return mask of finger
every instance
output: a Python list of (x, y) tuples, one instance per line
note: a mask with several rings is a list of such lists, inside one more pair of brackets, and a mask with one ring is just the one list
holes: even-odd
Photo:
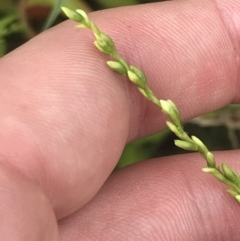
[[(64, 216), (79, 208), (92, 198), (104, 182), (114, 167), (127, 140), (146, 135), (161, 129), (165, 125), (162, 115), (136, 91), (136, 88), (108, 69), (105, 63), (108, 57), (98, 53), (91, 43), (94, 39), (89, 31), (74, 29), (74, 22), (69, 21), (40, 35), (0, 61), (1, 74), (0, 81), (1, 124), (0, 129), (0, 153), (1, 161), (12, 165), (29, 178), (38, 183), (48, 196), (58, 217)], [(179, 105), (185, 119), (219, 107), (237, 98), (236, 91), (238, 87), (237, 76), (238, 63), (237, 58), (238, 49), (237, 36), (233, 34), (233, 27), (226, 27), (223, 19), (233, 10), (236, 14), (240, 4), (235, 1), (235, 7), (231, 8), (234, 0), (224, 7), (225, 12), (222, 17), (213, 1), (178, 1), (180, 2), (139, 6), (95, 13), (90, 16), (106, 32), (113, 36), (119, 50), (130, 62), (143, 68), (149, 78), (149, 84), (159, 97), (172, 99)], [(238, 26), (238, 18), (233, 18), (233, 23)], [(220, 4), (224, 6), (225, 0)]]
[(32, 183), (24, 176), (20, 174), (15, 170), (9, 167), (3, 166), (1, 163), (0, 168), (0, 181), (1, 185), (0, 198), (0, 202), (1, 206), (0, 210), (1, 220), (0, 231), (2, 240), (7, 241), (12, 241), (16, 240), (23, 241), (29, 240), (36, 241), (48, 241), (50, 240), (55, 241), (59, 240), (59, 237), (57, 223), (52, 207), (47, 197), (42, 192), (38, 185)]
[[(180, 108), (182, 119), (185, 120), (219, 108), (231, 102), (238, 102), (240, 98), (239, 89), (239, 56), (240, 48), (239, 39), (240, 19), (235, 11), (240, 9), (239, 1), (216, 1), (208, 0), (191, 2), (187, 1), (173, 1), (164, 3), (144, 5), (137, 9), (133, 7), (126, 13), (125, 7), (114, 14), (115, 21), (111, 21), (112, 15), (104, 12), (92, 18), (103, 28), (107, 30), (113, 37), (118, 47), (119, 51), (131, 64), (139, 66), (146, 73), (150, 86), (158, 97), (162, 99), (172, 99)], [(130, 102), (131, 122), (131, 130), (130, 135), (140, 137), (155, 131), (164, 121), (157, 108), (142, 99), (138, 93), (133, 94), (132, 86), (128, 90)]]
[[(199, 156), (192, 154), (187, 155), (175, 156), (152, 160), (132, 165), (117, 172), (113, 173), (101, 190), (93, 200), (79, 211), (64, 219), (59, 222), (60, 228), (60, 235), (63, 240), (92, 240), (148, 240), (183, 240), (231, 240), (235, 241), (239, 240), (239, 228), (238, 224), (240, 220), (238, 213), (239, 205), (230, 195), (225, 192), (226, 188), (211, 176), (199, 171), (203, 163)], [(239, 155), (239, 151), (233, 152), (227, 152), (217, 153), (217, 157), (222, 161), (233, 160), (237, 159)], [(229, 164), (234, 166), (234, 161)]]

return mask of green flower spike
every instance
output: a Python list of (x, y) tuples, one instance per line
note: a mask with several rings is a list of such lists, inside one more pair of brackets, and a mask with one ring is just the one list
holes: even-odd
[(87, 15), (84, 11), (80, 10), (73, 11), (64, 7), (62, 9), (66, 16), (76, 22), (81, 23), (76, 27), (84, 28), (88, 28), (92, 30), (96, 40), (94, 43), (97, 48), (102, 52), (112, 57), (115, 61), (107, 61), (108, 66), (113, 70), (121, 75), (127, 76), (133, 83), (137, 85), (138, 89), (142, 95), (157, 106), (169, 117), (171, 121), (167, 121), (166, 123), (170, 130), (175, 133), (179, 140), (175, 140), (175, 145), (183, 149), (191, 151), (198, 151), (206, 161), (207, 167), (203, 168), (202, 170), (213, 175), (217, 179), (232, 188), (226, 191), (234, 197), (237, 202), (240, 203), (240, 176), (225, 164), (223, 163), (220, 168), (216, 166), (215, 158), (201, 140), (194, 136), (190, 137), (188, 135), (184, 130), (181, 124), (179, 111), (175, 103), (170, 100), (159, 100), (149, 88), (148, 86), (146, 77), (143, 71), (136, 67), (128, 64), (124, 59), (124, 58), (117, 53), (113, 40), (106, 34), (100, 31), (94, 23), (90, 21)]

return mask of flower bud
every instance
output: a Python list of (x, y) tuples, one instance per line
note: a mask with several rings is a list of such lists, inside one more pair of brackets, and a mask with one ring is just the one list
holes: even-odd
[(223, 183), (225, 183), (227, 185), (232, 186), (233, 183), (226, 178), (218, 169), (214, 168), (206, 167), (207, 168), (203, 168), (202, 171), (208, 173), (210, 173), (216, 178)]
[(181, 126), (179, 112), (175, 104), (170, 100), (164, 101), (166, 100), (160, 100), (160, 104), (162, 108), (162, 111), (169, 116), (172, 121), (173, 121), (175, 125), (179, 127)]
[(82, 17), (85, 24), (89, 27), (90, 25), (90, 21), (87, 15), (83, 10), (79, 9), (77, 9), (76, 12)]
[(229, 167), (224, 163), (223, 162), (221, 166), (224, 173), (227, 178), (237, 185), (239, 185), (240, 183), (240, 177)]
[(127, 70), (124, 65), (117, 61), (107, 61), (108, 66), (113, 70), (118, 73), (122, 75), (127, 75)]
[(78, 13), (76, 12), (78, 11), (74, 11), (69, 9), (65, 7), (60, 8), (62, 9), (62, 10), (68, 18), (74, 21), (79, 22), (83, 22), (84, 20), (83, 16)]
[(207, 148), (200, 139), (195, 136), (192, 136), (191, 138), (197, 145), (200, 151), (201, 152), (206, 156), (209, 151)]
[(215, 158), (214, 157), (212, 153), (211, 152), (207, 152), (206, 156), (208, 168), (209, 167), (215, 168), (216, 166)]
[(102, 49), (104, 50), (104, 53), (111, 54), (115, 52), (115, 46), (111, 38), (107, 35), (103, 33), (102, 34), (101, 32), (100, 37), (96, 35), (94, 36), (96, 36), (96, 40), (98, 44), (101, 48)]
[(190, 151), (197, 151), (198, 148), (196, 144), (192, 142), (185, 141), (179, 140), (175, 140), (174, 142), (176, 146), (177, 146), (185, 150)]

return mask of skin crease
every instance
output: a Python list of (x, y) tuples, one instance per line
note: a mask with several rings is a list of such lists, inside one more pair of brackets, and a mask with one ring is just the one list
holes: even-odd
[[(109, 58), (98, 52), (92, 44), (94, 39), (90, 31), (75, 29), (73, 21), (67, 21), (38, 36), (0, 60), (0, 142), (1, 216), (5, 220), (0, 226), (0, 233), (4, 233), (4, 240), (105, 240), (240, 240), (238, 207), (240, 206), (225, 192), (226, 187), (209, 175), (202, 173), (200, 169), (206, 165), (198, 154), (192, 154), (162, 158), (137, 164), (114, 173), (109, 177), (120, 156), (125, 144), (131, 140), (148, 135), (165, 128), (165, 118), (157, 108), (143, 98), (133, 85), (107, 68), (105, 62)], [(144, 70), (148, 78), (150, 86), (161, 99), (172, 99), (179, 107), (183, 120), (214, 110), (232, 102), (239, 103), (239, 98), (240, 6), (239, 0), (195, 0), (190, 1), (186, 0), (122, 8), (93, 13), (89, 16), (99, 27), (113, 38), (119, 51), (128, 61)], [(216, 152), (218, 163), (225, 162), (240, 172), (239, 151)], [(57, 231), (57, 219), (59, 224), (59, 235)]]

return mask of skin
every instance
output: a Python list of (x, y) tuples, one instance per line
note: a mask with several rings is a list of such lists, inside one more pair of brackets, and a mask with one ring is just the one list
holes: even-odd
[[(5, 241), (20, 240), (53, 240), (73, 241), (82, 240), (223, 240), (239, 240), (240, 236), (239, 222), (239, 205), (225, 191), (226, 187), (209, 175), (201, 172), (201, 168), (205, 166), (204, 161), (198, 153), (155, 159), (133, 165), (111, 174), (127, 142), (148, 135), (165, 128), (166, 117), (154, 106), (140, 95), (135, 86), (124, 78), (109, 70), (105, 63), (109, 58), (96, 50), (92, 44), (94, 39), (90, 31), (75, 29), (73, 21), (67, 21), (36, 37), (0, 60), (0, 147), (0, 205), (1, 219), (0, 232)], [(186, 120), (221, 107), (227, 104), (240, 102), (239, 56), (240, 50), (240, 4), (238, 0), (184, 0), (178, 1), (128, 7), (92, 13), (90, 17), (100, 28), (114, 39), (118, 50), (131, 64), (138, 66), (146, 72), (151, 89), (162, 99), (170, 99), (177, 103), (182, 115), (182, 120)], [(225, 162), (240, 172), (239, 150), (215, 153), (218, 163)]]

